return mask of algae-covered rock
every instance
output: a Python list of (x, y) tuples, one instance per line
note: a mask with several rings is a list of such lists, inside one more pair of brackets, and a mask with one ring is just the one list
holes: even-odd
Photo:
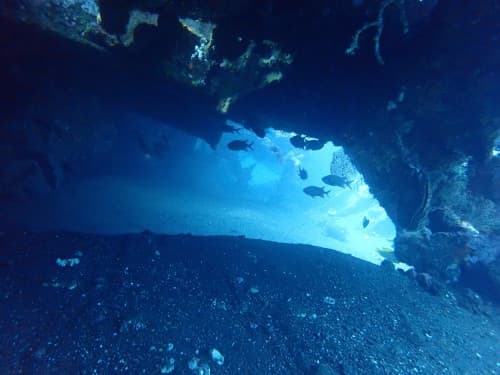
[(8, 0), (0, 4), (0, 15), (23, 22), (36, 25), (40, 28), (54, 32), (65, 38), (100, 49), (104, 49), (118, 45), (129, 46), (134, 42), (134, 32), (138, 25), (145, 24), (158, 26), (158, 14), (134, 9), (130, 10), (125, 32), (121, 35), (108, 32), (102, 25), (103, 20), (99, 0), (24, 0), (20, 1)]
[(49, 30), (69, 39), (98, 48), (105, 48), (119, 43), (118, 38), (114, 35), (110, 34), (103, 29), (101, 25), (102, 18), (99, 5), (97, 0), (49, 0), (45, 1), (35, 0), (25, 0), (21, 1), (7, 0), (0, 7), (0, 13), (5, 16), (24, 22), (37, 25), (43, 29)]

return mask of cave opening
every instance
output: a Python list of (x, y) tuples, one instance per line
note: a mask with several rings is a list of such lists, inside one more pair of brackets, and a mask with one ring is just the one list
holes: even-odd
[(395, 227), (384, 209), (370, 192), (369, 187), (342, 147), (310, 137), (271, 128), (267, 129), (264, 137), (259, 137), (239, 123), (228, 120), (218, 143), (213, 148), (205, 141), (159, 121), (139, 114), (130, 114), (122, 118), (117, 127), (100, 128), (96, 143), (89, 142), (79, 152), (87, 156), (83, 164), (75, 160), (63, 166), (54, 162), (55, 154), (68, 152), (67, 140), (53, 144), (53, 155), (38, 161), (39, 170), (27, 179), (23, 199), (13, 200), (7, 217), (18, 226), (27, 226), (36, 230), (63, 230), (110, 234), (148, 231), (165, 234), (189, 233), (195, 235), (230, 235), (288, 243), (308, 244), (341, 251), (376, 264), (387, 258), (397, 263), (393, 255), (393, 240), (396, 234)]

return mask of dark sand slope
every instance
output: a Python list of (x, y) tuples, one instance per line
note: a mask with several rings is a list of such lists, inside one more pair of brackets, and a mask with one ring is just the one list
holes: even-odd
[[(227, 237), (161, 236), (149, 234), (114, 236), (67, 234), (27, 234), (12, 236), (0, 236), (1, 257), (0, 262), (0, 374), (154, 374), (167, 373), (188, 374), (226, 374), (492, 374), (500, 372), (499, 326), (494, 312), (489, 317), (462, 309), (451, 292), (441, 297), (434, 297), (421, 290), (414, 281), (403, 275), (330, 250)], [(56, 259), (80, 258), (80, 264), (63, 267), (56, 265)], [(223, 364), (218, 364), (209, 353), (215, 348), (224, 356)]]

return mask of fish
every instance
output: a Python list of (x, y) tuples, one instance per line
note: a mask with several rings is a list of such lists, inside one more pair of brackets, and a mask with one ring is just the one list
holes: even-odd
[(313, 150), (313, 151), (322, 149), (324, 145), (326, 142), (322, 141), (318, 139), (312, 139), (307, 137), (303, 135), (296, 135), (290, 138), (290, 143), (296, 148), (307, 150)]
[(299, 166), (298, 173), (298, 174), (300, 178), (300, 179), (305, 180), (308, 178), (308, 174), (306, 170), (303, 168)]
[(399, 261), (396, 257), (393, 249), (389, 247), (381, 247), (383, 248), (378, 248), (377, 247), (376, 252), (380, 255), (385, 259), (390, 261), (393, 263), (398, 263)]
[(313, 198), (317, 196), (324, 198), (325, 195), (329, 195), (328, 194), (330, 191), (325, 190), (325, 187), (311, 186), (309, 186), (305, 188), (304, 187), (303, 192), (306, 194), (312, 197)]
[(246, 140), (235, 140), (228, 143), (227, 146), (230, 150), (237, 151), (244, 151), (253, 150), (252, 146), (254, 142), (250, 142)]
[(363, 228), (365, 228), (369, 225), (370, 221), (365, 215), (363, 218), (362, 224)]
[(344, 188), (349, 187), (350, 189), (350, 183), (351, 185), (352, 181), (348, 181), (345, 177), (329, 174), (331, 175), (323, 176), (322, 181), (326, 184), (331, 186)]

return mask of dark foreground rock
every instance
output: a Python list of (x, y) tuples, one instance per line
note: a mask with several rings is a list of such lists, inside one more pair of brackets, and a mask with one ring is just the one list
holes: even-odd
[(138, 235), (102, 236), (63, 233), (5, 235), (0, 236), (0, 288), (1, 292), (0, 329), (0, 374), (162, 374), (444, 374), (494, 374), (500, 372), (499, 322), (493, 306), (490, 316), (462, 309), (451, 290), (436, 298), (419, 288), (416, 281), (387, 267), (378, 267), (330, 250), (227, 237), (161, 236), (146, 233)]

